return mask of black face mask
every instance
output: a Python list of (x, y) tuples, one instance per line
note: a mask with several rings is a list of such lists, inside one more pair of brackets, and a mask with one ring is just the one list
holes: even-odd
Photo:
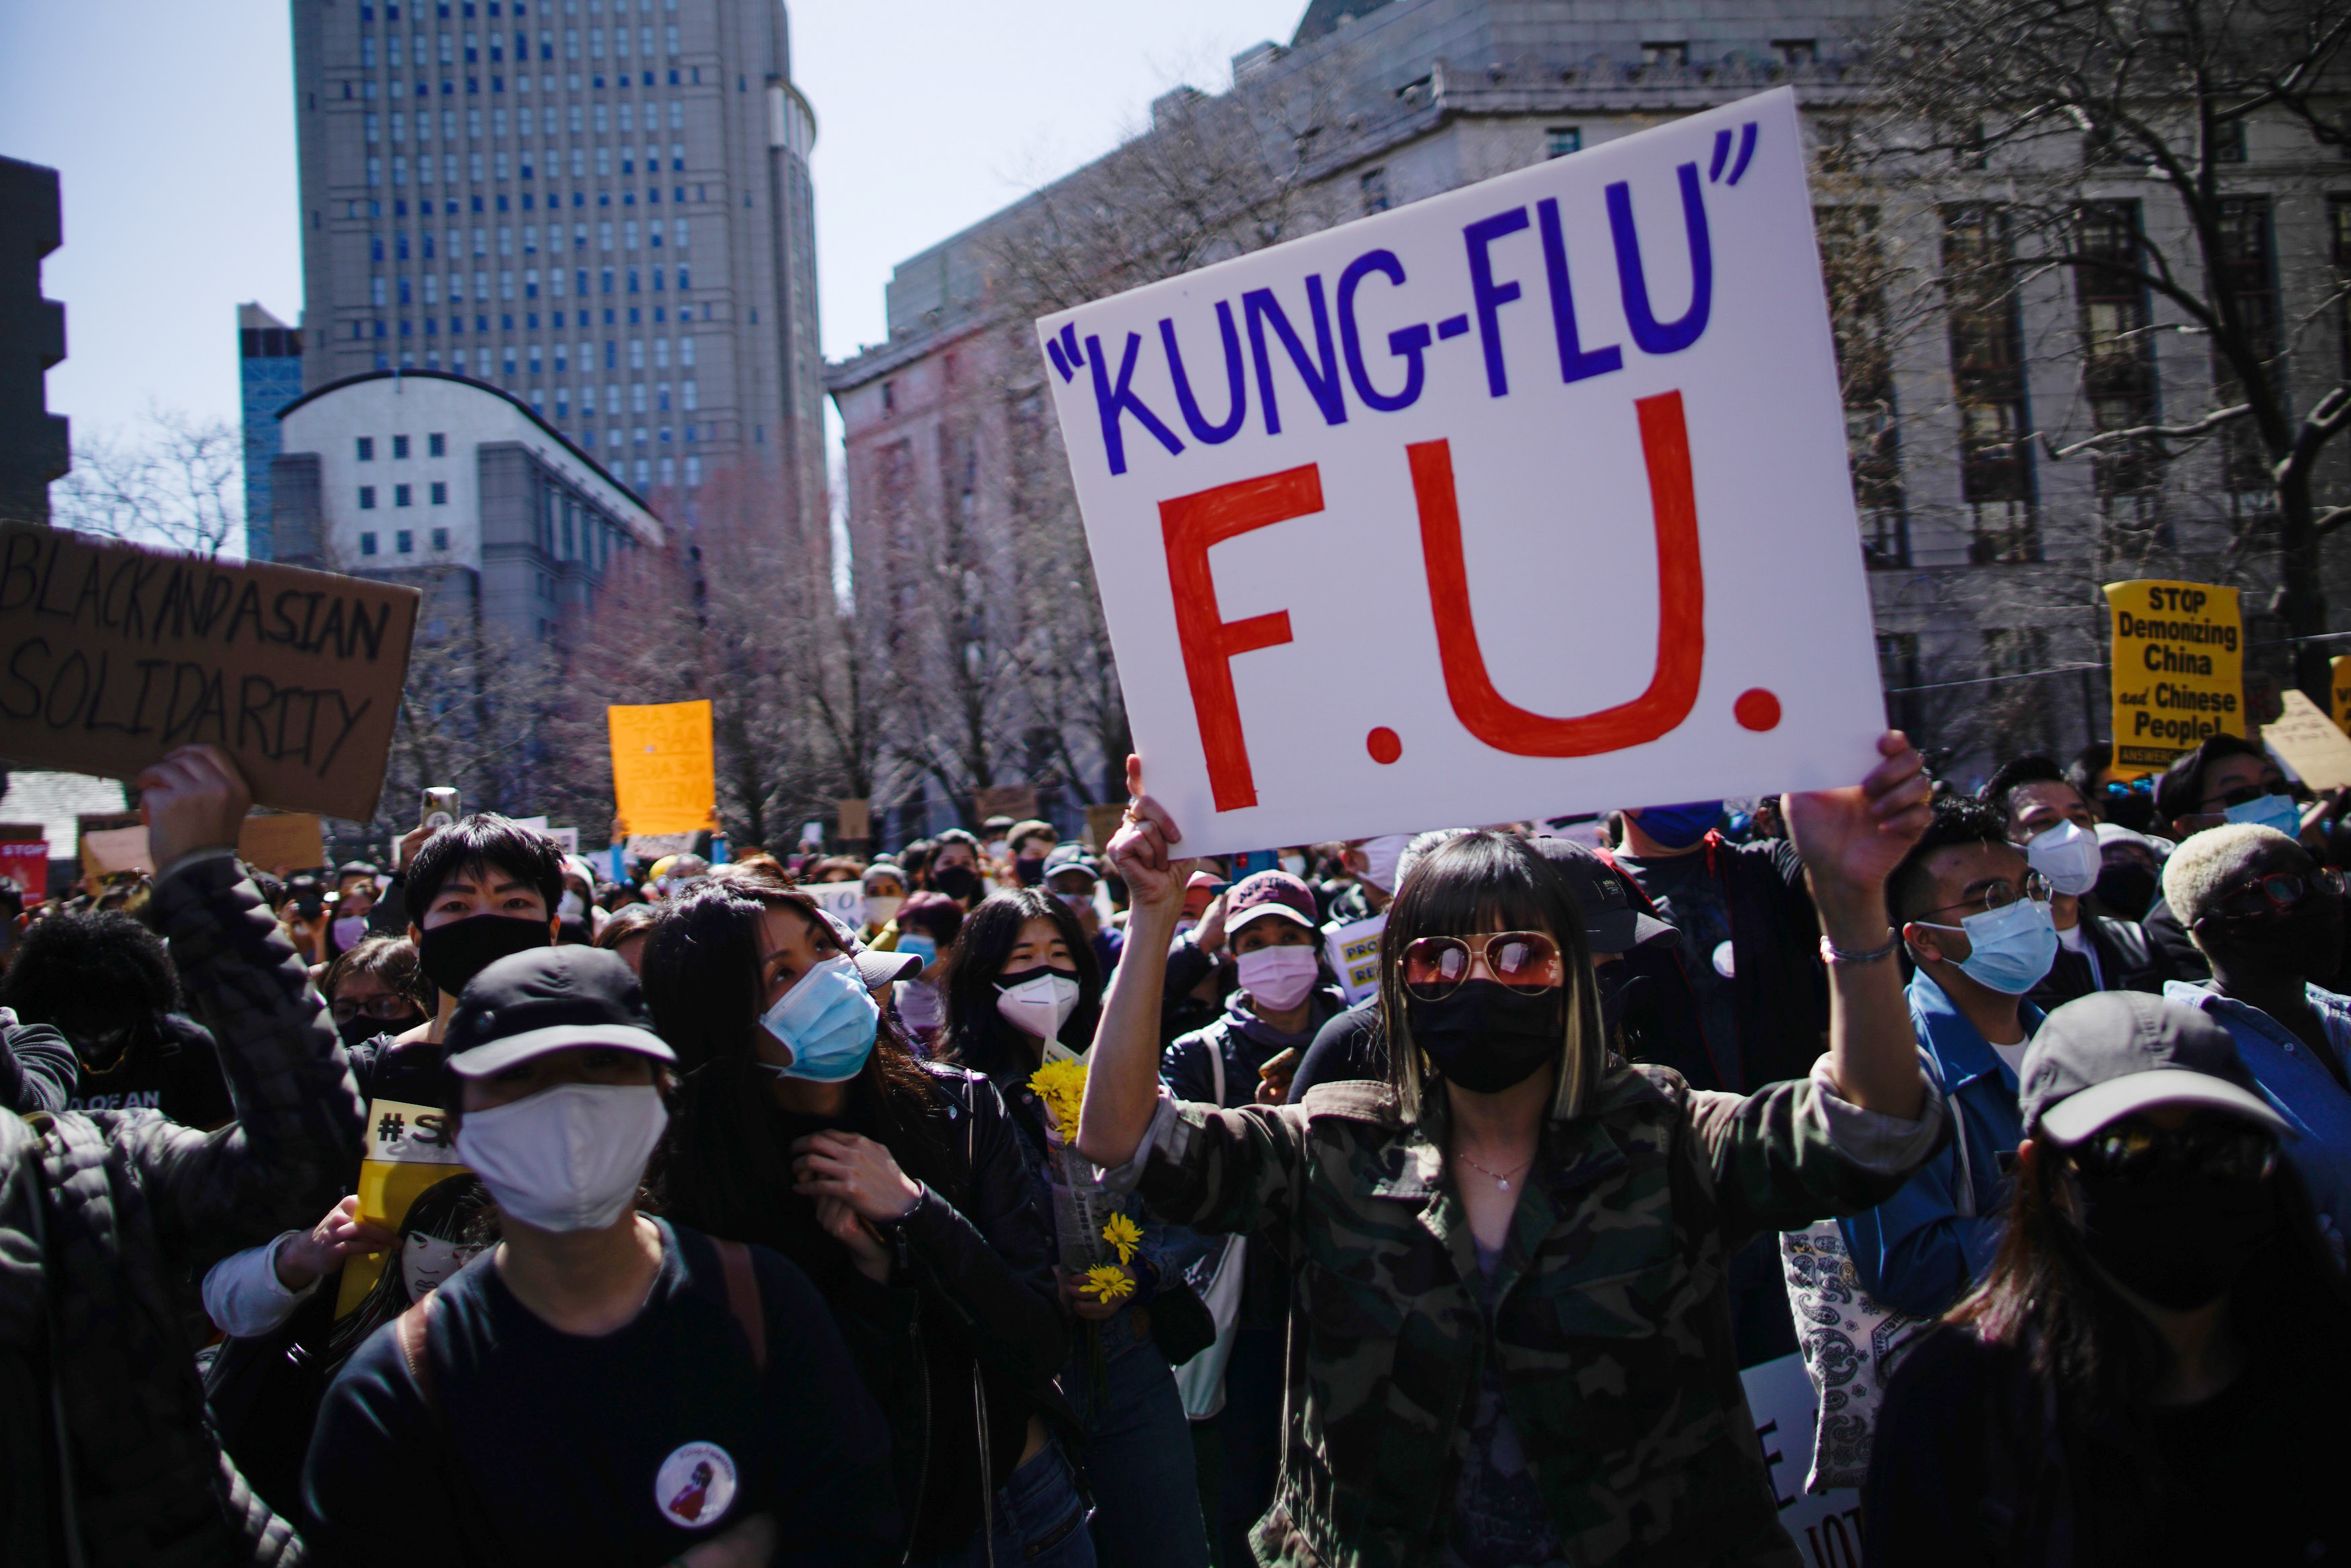
[(1472, 979), (1436, 1002), (1406, 997), (1406, 1021), (1414, 1040), (1449, 1081), (1471, 1092), (1495, 1094), (1519, 1084), (1561, 1053), (1564, 1032), (1566, 993), (1563, 986), (1533, 992), (1517, 992), (1495, 981)]
[(425, 975), (442, 993), (457, 997), (476, 975), (499, 959), (551, 946), (549, 928), (543, 919), (481, 914), (424, 930), (420, 947), (420, 964)]
[(2156, 896), (2158, 882), (2156, 871), (2130, 862), (2104, 866), (2093, 890), (2098, 900), (2115, 914), (2128, 920), (2143, 919)]
[(949, 898), (960, 901), (972, 898), (979, 890), (979, 877), (970, 867), (952, 866), (933, 870), (929, 877), (934, 888)]
[(1036, 887), (1041, 884), (1043, 878), (1044, 857), (1016, 857), (1014, 861), (1015, 875), (1019, 886), (1026, 888)]
[(359, 1046), (381, 1033), (397, 1034), (423, 1021), (421, 1014), (400, 1019), (383, 1020), (363, 1013), (334, 1025), (340, 1039), (347, 1048)]
[(1652, 1022), (1658, 991), (1650, 976), (1628, 974), (1623, 962), (1597, 966), (1598, 983), (1604, 1026), (1613, 1033), (1621, 1025), (1636, 1033)]
[(2095, 1262), (2122, 1285), (2159, 1307), (2183, 1312), (2205, 1306), (2227, 1292), (2278, 1230), (2278, 1212), (2273, 1189), (2266, 1179), (2223, 1182), (2200, 1176), (2172, 1175), (2141, 1181), (2081, 1179), (2081, 1189), (2086, 1199), (2081, 1223), (2085, 1247)]

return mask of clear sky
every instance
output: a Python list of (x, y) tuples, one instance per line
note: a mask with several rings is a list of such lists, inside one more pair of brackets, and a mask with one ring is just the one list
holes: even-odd
[[(119, 428), (152, 404), (233, 421), (237, 413), (235, 306), (254, 299), (291, 321), (301, 304), (288, 9), (285, 0), (0, 0), (0, 152), (61, 171), (66, 244), (46, 263), (44, 292), (66, 304), (69, 358), (48, 374), (48, 407), (89, 428)], [(883, 288), (894, 264), (1105, 150), (1146, 116), (1149, 99), (1177, 81), (1222, 91), (1232, 54), (1260, 39), (1288, 40), (1306, 0), (1186, 0), (1164, 7), (1118, 0), (794, 0), (794, 72), (820, 125), (814, 158), (824, 349), (833, 358), (883, 337)]]

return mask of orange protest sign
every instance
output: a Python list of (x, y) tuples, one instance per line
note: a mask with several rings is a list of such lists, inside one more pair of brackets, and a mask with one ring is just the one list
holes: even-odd
[(695, 832), (715, 825), (715, 780), (711, 702), (702, 701), (670, 704), (609, 706), (608, 716), (617, 811), (631, 835)]

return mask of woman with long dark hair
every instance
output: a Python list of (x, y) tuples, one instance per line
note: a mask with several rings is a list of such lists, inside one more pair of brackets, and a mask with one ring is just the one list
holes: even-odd
[(1691, 1091), (1672, 1070), (1609, 1054), (1581, 906), (1562, 870), (1517, 833), (1475, 831), (1437, 846), (1416, 862), (1387, 908), (1380, 971), (1390, 1082), (1323, 1085), (1306, 1106), (1218, 1107), (1176, 1102), (1156, 1079), (1161, 964), (1190, 867), (1170, 849), (1181, 835), (1128, 764), (1133, 803), (1111, 854), (1134, 894), (1129, 943), (1106, 1002), (1081, 1111), (1081, 1148), (1163, 1220), (1271, 1246), (1290, 1271), (1292, 1349), (1281, 1477), (1250, 1541), (1259, 1561), (1332, 1563), (1782, 1563), (1794, 1559), (1741, 1392), (1725, 1282), (1728, 1256), (1750, 1237), (1882, 1201), (1927, 1158), (1941, 1133), (1943, 1106), (1922, 1073), (1894, 958), (1883, 883), (1927, 823), (1929, 785), (1916, 751), (1894, 733), (1880, 740), (1883, 761), (1860, 787), (1790, 796), (1790, 818), (1819, 908), (1834, 996), (1828, 1049), (1809, 1077), (1742, 1096)]
[(1052, 1383), (1066, 1353), (1043, 1222), (1031, 1202), (1019, 1144), (997, 1093), (980, 1075), (917, 1061), (850, 961), (852, 933), (831, 921), (810, 896), (769, 876), (725, 876), (695, 888), (663, 908), (643, 959), (643, 984), (657, 1027), (685, 1074), (656, 1186), (667, 1214), (716, 1236), (770, 1246), (798, 1263), (828, 1300), (893, 1433), (893, 1463), (915, 1563), (1091, 1564), (1081, 1502), (1050, 1421), (1070, 1419)]
[(2351, 1386), (2351, 1294), (2299, 1179), (2280, 1150), (2292, 1129), (2259, 1092), (2222, 1025), (2196, 1011), (2134, 992), (2085, 996), (2050, 1012), (2022, 1061), (2024, 1127), (2003, 1237), (1987, 1277), (1897, 1367), (1878, 1420), (1863, 1510), (1869, 1561), (1887, 1564), (2048, 1565), (2339, 1562), (2351, 1549), (2351, 1432), (2342, 1415)]
[(1061, 1127), (1030, 1080), (1050, 1062), (1073, 1062), (1093, 1039), (1103, 984), (1091, 944), (1073, 912), (1043, 888), (1023, 888), (998, 893), (980, 903), (964, 920), (947, 972), (942, 1054), (986, 1075), (1002, 1095), (1028, 1146), (1037, 1209), (1052, 1219), (1063, 1302), (1082, 1330), (1063, 1384), (1086, 1427), (1085, 1466), (1095, 1502), (1094, 1541), (1104, 1562), (1141, 1568), (1203, 1568), (1208, 1559), (1188, 1425), (1169, 1365), (1201, 1348), (1180, 1338), (1207, 1318), (1192, 1294), (1159, 1267), (1166, 1256), (1159, 1229), (1134, 1223), (1133, 1242), (1113, 1251), (1102, 1234), (1111, 1206), (1102, 1200), (1081, 1210), (1067, 1197), (1077, 1162), (1063, 1152), (1076, 1129)]

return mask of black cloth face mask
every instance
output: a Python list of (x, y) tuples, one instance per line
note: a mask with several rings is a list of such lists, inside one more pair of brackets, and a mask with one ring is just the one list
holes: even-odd
[(2090, 1257), (2116, 1281), (2158, 1307), (2187, 1312), (2206, 1305), (2230, 1290), (2256, 1254), (2273, 1240), (2279, 1223), (2275, 1191), (2267, 1179), (2231, 1181), (2178, 1175), (2137, 1181), (2080, 1179), (2085, 1201), (2080, 1227)]
[(1447, 995), (1434, 1002), (1406, 995), (1406, 1022), (1414, 1042), (1426, 1052), (1445, 1077), (1467, 1091), (1497, 1094), (1523, 1081), (1563, 1049), (1566, 996), (1564, 987), (1552, 987), (1540, 992), (1518, 992), (1495, 981), (1472, 979), (1463, 982)]
[(2130, 920), (2143, 919), (2155, 898), (2158, 886), (2156, 871), (2137, 864), (2116, 864), (2104, 867), (2093, 889), (2097, 899), (2116, 916)]
[(973, 869), (960, 865), (932, 870), (929, 879), (935, 889), (949, 898), (960, 901), (970, 898), (979, 890), (979, 877)]
[(545, 919), (484, 913), (424, 930), (419, 950), (421, 968), (437, 990), (449, 996), (458, 996), (476, 975), (499, 959), (551, 946), (549, 929)]

